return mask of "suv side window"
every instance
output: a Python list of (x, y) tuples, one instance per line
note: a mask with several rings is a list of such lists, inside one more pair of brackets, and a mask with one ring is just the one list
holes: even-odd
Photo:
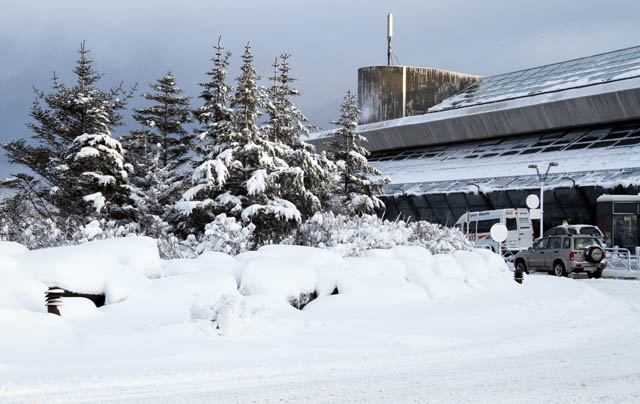
[(571, 247), (571, 238), (567, 237), (568, 238), (564, 238), (563, 243), (563, 249), (570, 249)]
[(563, 240), (559, 237), (553, 237), (549, 239), (548, 247), (546, 248), (551, 249), (560, 249), (561, 245), (561, 240)]
[(545, 238), (538, 240), (534, 245), (534, 250), (539, 250), (546, 249), (549, 239)]

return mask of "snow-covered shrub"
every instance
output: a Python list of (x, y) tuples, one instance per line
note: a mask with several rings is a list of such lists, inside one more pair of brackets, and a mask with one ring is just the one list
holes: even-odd
[(215, 314), (215, 319), (220, 335), (236, 335), (242, 328), (248, 315), (247, 307), (242, 297), (240, 296), (225, 294), (220, 299), (213, 307)]
[(210, 251), (220, 252), (231, 255), (236, 255), (245, 251), (253, 250), (257, 246), (254, 237), (255, 226), (252, 223), (244, 224), (233, 217), (229, 217), (223, 213), (216, 216), (214, 220), (206, 225), (204, 234), (198, 237), (192, 234), (188, 235), (186, 239), (178, 242), (179, 246), (175, 247), (179, 249), (180, 257), (187, 258), (194, 258), (205, 252)]
[(31, 217), (26, 220), (26, 223), (21, 224), (25, 227), (15, 225), (9, 221), (0, 221), (0, 240), (17, 242), (30, 249), (35, 249), (61, 246), (67, 244), (65, 237), (65, 233), (52, 219), (39, 218)]
[(455, 228), (448, 227), (423, 221), (412, 222), (407, 225), (411, 230), (409, 240), (409, 245), (416, 245), (421, 246), (427, 249), (433, 254), (443, 253), (448, 254), (458, 250), (463, 250), (468, 251), (473, 248), (473, 244), (468, 240), (464, 234)]
[(172, 259), (185, 258), (187, 257), (184, 252), (183, 248), (181, 247), (181, 243), (178, 237), (171, 233), (162, 233), (157, 239), (157, 244), (160, 257), (168, 260)]
[(299, 226), (296, 232), (284, 240), (281, 244), (289, 244), (325, 248), (339, 253), (344, 256), (362, 256), (366, 250), (377, 249), (388, 249), (395, 246), (414, 245), (424, 247), (434, 254), (443, 253), (451, 253), (457, 250), (469, 250), (473, 247), (458, 230), (422, 221), (411, 223), (400, 221), (391, 222), (372, 215), (348, 216), (326, 212), (316, 214)]
[(121, 237), (125, 237), (131, 235), (139, 235), (139, 227), (137, 223), (129, 223), (121, 224), (115, 221), (111, 220), (108, 221), (104, 219), (98, 220), (94, 219), (84, 226), (80, 226), (78, 230), (72, 235), (71, 244), (80, 244), (90, 241)]
[(229, 336), (236, 335), (242, 329), (246, 322), (249, 312), (246, 304), (242, 297), (238, 295), (223, 294), (217, 302), (211, 305), (200, 305), (194, 304), (191, 308), (191, 318), (195, 320), (209, 320), (215, 322), (216, 328), (220, 335)]
[(215, 220), (205, 226), (205, 232), (197, 249), (198, 255), (206, 251), (217, 251), (232, 255), (236, 255), (244, 251), (250, 250), (253, 246), (253, 234), (255, 229), (254, 225), (250, 223), (245, 226), (233, 217), (227, 217), (224, 213), (216, 216)]

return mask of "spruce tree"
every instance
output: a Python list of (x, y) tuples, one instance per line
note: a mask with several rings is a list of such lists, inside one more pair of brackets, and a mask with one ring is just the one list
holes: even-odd
[[(101, 127), (96, 126), (90, 133), (86, 133), (75, 138), (65, 156), (63, 175), (67, 179), (64, 194), (72, 200), (86, 202), (76, 208), (76, 213), (86, 218), (99, 218), (130, 221), (134, 219), (134, 208), (132, 204), (129, 180), (130, 174), (134, 172), (131, 164), (125, 162), (122, 145), (111, 137), (107, 122), (103, 122)], [(94, 109), (94, 113), (101, 115), (101, 109)], [(101, 118), (96, 118), (97, 123)]]
[(190, 159), (189, 153), (192, 146), (193, 135), (189, 134), (184, 125), (190, 123), (189, 97), (183, 96), (183, 90), (177, 87), (175, 75), (170, 71), (166, 75), (149, 85), (154, 92), (142, 94), (145, 99), (153, 103), (148, 107), (136, 109), (133, 117), (143, 128), (132, 132), (123, 140), (128, 153), (128, 159), (134, 167), (136, 172), (135, 178), (132, 182), (132, 194), (137, 210), (137, 220), (143, 233), (159, 238), (172, 229), (168, 222), (172, 221), (171, 210), (173, 205), (181, 196), (187, 186), (186, 176), (183, 165)]
[[(301, 219), (300, 213), (294, 204), (281, 196), (281, 185), (285, 178), (296, 174), (281, 157), (284, 153), (277, 150), (280, 145), (267, 139), (263, 127), (258, 124), (258, 120), (262, 114), (261, 110), (266, 104), (265, 90), (257, 84), (260, 78), (255, 70), (250, 46), (248, 43), (242, 58), (241, 74), (237, 79), (237, 86), (230, 103), (233, 110), (225, 124), (225, 130), (221, 130), (211, 139), (213, 143), (211, 157), (197, 168), (194, 174), (195, 186), (185, 193), (184, 200), (176, 205), (185, 215), (202, 214), (203, 209), (211, 219), (221, 213), (247, 223), (251, 222), (256, 228), (255, 234), (259, 242), (266, 242), (278, 239)], [(209, 198), (203, 200), (201, 195), (205, 191)]]
[[(341, 118), (331, 123), (340, 127), (336, 131), (330, 145), (331, 155), (337, 166), (340, 179), (336, 192), (349, 213), (362, 214), (371, 214), (380, 209), (384, 209), (384, 203), (375, 195), (382, 193), (384, 187), (390, 182), (388, 177), (381, 178), (381, 173), (375, 168), (369, 165), (366, 157), (370, 154), (361, 144), (366, 142), (366, 138), (356, 133), (360, 112), (357, 107), (357, 99), (352, 92), (348, 91), (341, 106)], [(372, 178), (373, 175), (380, 178)]]
[(231, 171), (227, 183), (237, 189), (243, 203), (243, 208), (239, 216), (245, 222), (250, 222), (256, 226), (255, 234), (259, 243), (264, 242), (277, 241), (301, 220), (300, 210), (282, 193), (284, 184), (294, 178), (293, 184), (303, 185), (300, 179), (302, 173), (294, 168), (290, 168), (282, 158), (285, 153), (281, 149), (287, 146), (282, 143), (268, 139), (262, 127), (258, 125), (258, 120), (262, 114), (261, 109), (267, 105), (266, 90), (258, 85), (260, 78), (254, 68), (250, 45), (248, 43), (242, 58), (241, 74), (237, 79), (237, 87), (230, 105), (235, 108), (236, 128), (240, 135), (234, 153), (235, 157), (240, 164), (238, 169)]
[[(291, 98), (302, 94), (291, 85), (297, 80), (291, 76), (288, 59), (291, 55), (281, 54), (279, 64), (277, 58), (273, 65), (275, 74), (271, 78), (273, 83), (269, 91), (269, 101), (266, 109), (269, 115), (266, 131), (270, 140), (280, 144), (276, 150), (283, 151), (282, 159), (292, 168), (299, 168), (282, 185), (283, 195), (286, 199), (291, 200), (299, 209), (304, 219), (311, 217), (316, 211), (330, 209), (329, 202), (332, 196), (333, 185), (336, 181), (335, 170), (335, 165), (329, 160), (324, 152), (320, 154), (316, 153), (313, 145), (307, 143), (302, 139), (309, 136), (309, 131), (313, 128), (306, 117), (294, 104)], [(295, 181), (302, 181), (298, 185)]]
[[(69, 88), (53, 73), (53, 92), (49, 93), (34, 89), (36, 97), (29, 114), (34, 121), (27, 125), (33, 132), (33, 142), (27, 143), (23, 138), (1, 145), (7, 151), (9, 162), (25, 166), (36, 175), (18, 174), (9, 186), (29, 195), (25, 198), (31, 201), (37, 211), (49, 218), (68, 219), (72, 216), (78, 217), (86, 213), (87, 202), (83, 198), (97, 189), (92, 185), (83, 191), (82, 186), (91, 183), (86, 173), (101, 175), (112, 175), (117, 184), (118, 193), (125, 190), (119, 186), (127, 184), (126, 166), (119, 166), (120, 158), (114, 155), (121, 151), (110, 136), (110, 130), (123, 124), (121, 112), (136, 88), (126, 91), (120, 86), (104, 92), (95, 86), (102, 76), (93, 68), (92, 61), (87, 58), (88, 51), (83, 41), (79, 52), (80, 56), (73, 71), (77, 82)], [(100, 166), (108, 163), (98, 163), (96, 158), (89, 159), (87, 153), (80, 153), (84, 147), (92, 147), (115, 165), (102, 174)], [(127, 198), (117, 196), (118, 204)], [(113, 192), (107, 192), (111, 198)]]
[(200, 142), (196, 149), (204, 158), (199, 163), (212, 156), (214, 140), (221, 134), (229, 132), (233, 129), (231, 124), (233, 112), (229, 105), (230, 98), (234, 90), (232, 86), (227, 83), (227, 72), (231, 52), (225, 52), (221, 44), (221, 36), (214, 48), (216, 50), (215, 57), (210, 60), (213, 62), (213, 68), (206, 73), (210, 78), (209, 82), (204, 82), (199, 84), (203, 89), (199, 97), (204, 101), (203, 105), (192, 113), (203, 127), (195, 130)]
[(223, 49), (220, 37), (215, 47), (216, 53), (212, 59), (213, 65), (212, 69), (206, 73), (210, 77), (209, 81), (201, 83), (202, 91), (199, 98), (203, 100), (203, 105), (193, 112), (201, 127), (196, 129), (197, 139), (196, 150), (197, 154), (191, 179), (191, 186), (176, 205), (176, 209), (183, 214), (179, 226), (181, 231), (185, 234), (193, 233), (198, 234), (203, 232), (206, 225), (214, 220), (216, 215), (222, 212), (215, 200), (221, 195), (221, 190), (226, 181), (228, 170), (225, 162), (229, 161), (227, 154), (218, 159), (222, 152), (229, 146), (226, 142), (229, 137), (235, 131), (234, 118), (234, 112), (229, 105), (233, 90), (232, 86), (227, 83), (227, 71), (231, 54)]
[(189, 106), (189, 97), (182, 96), (183, 90), (177, 87), (175, 76), (172, 72), (168, 73), (156, 82), (149, 85), (154, 92), (141, 94), (147, 100), (153, 102), (151, 106), (135, 110), (134, 118), (143, 128), (143, 134), (147, 142), (154, 146), (160, 144), (162, 153), (160, 161), (163, 167), (170, 163), (179, 166), (187, 161), (193, 137), (188, 132), (183, 125), (191, 122)]

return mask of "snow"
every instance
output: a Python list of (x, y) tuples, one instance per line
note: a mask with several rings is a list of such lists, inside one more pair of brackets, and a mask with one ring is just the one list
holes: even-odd
[[(570, 131), (560, 137), (551, 139), (536, 135), (507, 139), (487, 140), (447, 146), (435, 146), (425, 151), (429, 157), (407, 158), (400, 157), (389, 161), (372, 161), (371, 165), (391, 178), (392, 184), (401, 186), (404, 191), (417, 194), (430, 193), (477, 192), (476, 183), (484, 193), (506, 189), (529, 189), (539, 187), (539, 179), (529, 165), (535, 164), (543, 170), (552, 162), (560, 163), (558, 167), (552, 167), (545, 185), (548, 189), (571, 186), (573, 180), (578, 186), (599, 186), (610, 188), (620, 185), (625, 186), (637, 183), (640, 177), (640, 144), (619, 146), (610, 144), (601, 148), (604, 137), (608, 135), (610, 127), (587, 133), (583, 130)], [(524, 150), (540, 149), (551, 146), (560, 147), (560, 150), (531, 153), (519, 153)], [(621, 142), (637, 136), (630, 129), (628, 137), (620, 138)], [(386, 193), (398, 192), (392, 187), (387, 187)], [(534, 146), (541, 141), (545, 146)], [(592, 140), (584, 140), (585, 135)]]
[(95, 148), (93, 147), (83, 147), (74, 157), (75, 160), (85, 158), (95, 157), (99, 156), (100, 152)]
[(101, 192), (95, 192), (97, 193), (90, 194), (83, 197), (83, 200), (87, 202), (91, 202), (92, 203), (95, 210), (99, 213), (105, 205), (106, 199), (102, 194)]
[[(79, 293), (105, 294), (107, 302), (115, 302), (124, 300), (134, 290), (139, 286), (148, 283), (148, 276), (157, 275), (160, 271), (161, 262), (158, 254), (155, 240), (147, 237), (128, 237), (96, 241), (79, 245), (26, 251), (21, 254), (5, 255), (3, 247), (1, 256), (10, 263), (9, 268), (14, 267), (14, 271), (27, 279), (46, 285), (59, 287)], [(32, 291), (31, 297), (40, 293), (39, 288)], [(4, 283), (2, 288), (12, 288), (11, 284)]]
[(604, 195), (601, 195), (597, 198), (597, 202), (639, 202), (640, 200), (640, 195), (618, 195), (602, 194)]
[[(0, 403), (106, 402), (131, 403), (280, 402), (470, 402), (483, 403), (596, 402), (635, 403), (640, 397), (640, 348), (636, 342), (640, 336), (640, 281), (578, 280), (539, 275), (527, 276), (523, 285), (516, 284), (502, 259), (486, 249), (433, 255), (421, 247), (401, 247), (368, 251), (364, 257), (344, 258), (334, 252), (307, 247), (273, 245), (235, 256), (210, 252), (191, 260), (160, 261), (153, 238), (131, 237), (30, 252), (10, 242), (0, 244)], [(108, 304), (98, 309), (85, 299), (66, 298), (61, 307), (62, 317), (45, 314), (42, 294), (51, 281), (92, 292), (107, 291)], [(318, 296), (300, 311), (290, 306), (288, 298), (314, 290)], [(107, 286), (117, 284), (120, 291), (117, 302)]]
[(248, 195), (252, 195), (264, 193), (266, 188), (266, 181), (267, 173), (265, 169), (254, 170), (246, 185)]

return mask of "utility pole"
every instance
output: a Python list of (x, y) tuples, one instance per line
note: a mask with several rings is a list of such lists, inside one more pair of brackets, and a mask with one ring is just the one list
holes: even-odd
[(388, 66), (392, 65), (392, 50), (391, 45), (393, 26), (393, 18), (391, 13), (389, 13), (387, 17), (387, 30), (388, 48), (387, 52), (388, 60)]
[(548, 175), (551, 167), (555, 167), (559, 165), (557, 162), (550, 162), (543, 176), (539, 170), (537, 165), (533, 164), (528, 166), (529, 169), (535, 169), (539, 179), (540, 183), (540, 215), (541, 213), (540, 222), (540, 237), (542, 237), (544, 233), (544, 223), (543, 225), (544, 217), (544, 185)]

